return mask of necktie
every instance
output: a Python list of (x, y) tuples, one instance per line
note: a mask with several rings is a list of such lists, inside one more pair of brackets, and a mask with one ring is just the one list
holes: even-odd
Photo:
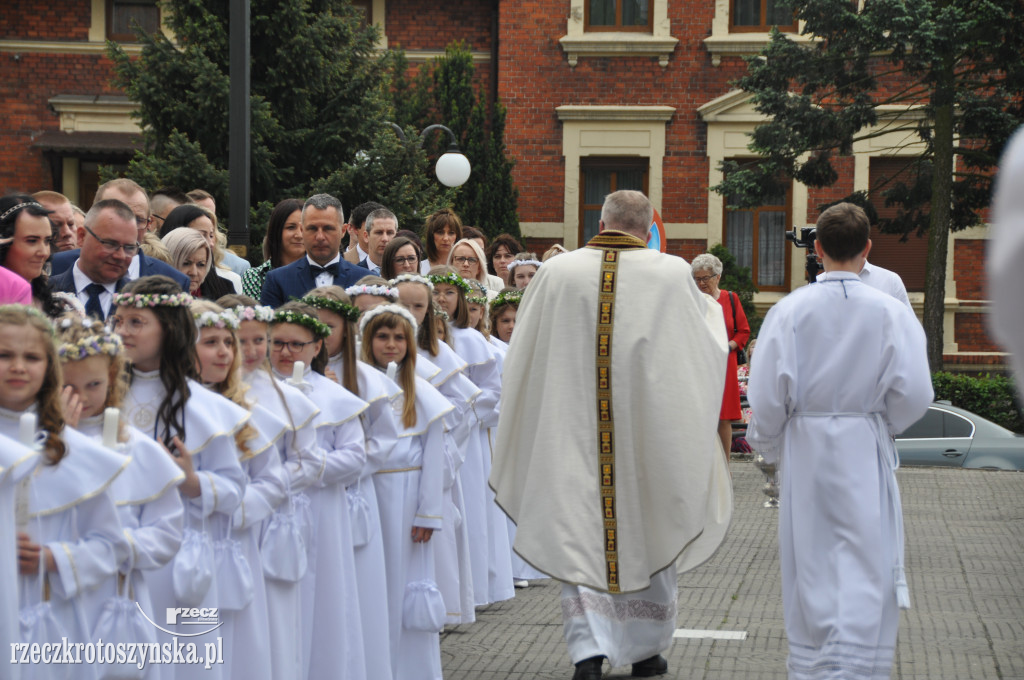
[(88, 295), (88, 299), (85, 306), (86, 315), (97, 318), (102, 321), (105, 318), (100, 300), (100, 294), (105, 291), (105, 287), (96, 283), (91, 283), (83, 289)]
[(373, 265), (371, 267), (371, 272), (375, 275), (380, 276), (381, 274), (381, 269), (379, 266)]
[(333, 263), (323, 267), (315, 265), (311, 265), (311, 269), (314, 279), (318, 277), (320, 274), (327, 273), (331, 274), (332, 277), (337, 277), (338, 273), (338, 263)]

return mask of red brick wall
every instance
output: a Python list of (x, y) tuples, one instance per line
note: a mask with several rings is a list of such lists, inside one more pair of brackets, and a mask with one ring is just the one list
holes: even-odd
[(21, 53), (17, 60), (14, 53), (4, 52), (0, 54), (0, 167), (0, 192), (19, 190), (33, 191), (52, 188), (50, 168), (41, 151), (31, 145), (43, 131), (59, 129), (59, 117), (49, 107), (47, 102), (51, 97), (61, 94), (120, 94), (110, 87), (113, 63), (101, 55), (51, 54)]
[(4, 0), (0, 5), (0, 36), (4, 39), (41, 40), (87, 40), (91, 19), (91, 3), (87, 0), (49, 0), (45, 2), (30, 2), (23, 0)]
[(476, 51), (489, 51), (491, 47), (491, 0), (448, 0), (444, 2), (425, 3), (420, 0), (387, 0), (385, 24), (389, 47), (401, 46), (406, 49), (443, 50), (449, 42), (459, 40), (466, 42), (470, 49)]
[(666, 252), (670, 254), (679, 256), (683, 258), (688, 262), (692, 261), (694, 257), (703, 253), (707, 252), (707, 241), (704, 239), (667, 239)]
[(983, 300), (987, 299), (984, 289), (984, 273), (985, 251), (987, 240), (956, 240), (954, 248), (954, 260), (946, 266), (953, 266), (953, 275), (956, 281), (956, 291), (958, 299), (975, 300)]
[(988, 335), (986, 325), (986, 314), (982, 312), (958, 312), (955, 316), (955, 342), (957, 343), (959, 352), (998, 352), (1003, 351)]
[(726, 59), (716, 68), (702, 42), (711, 27), (714, 3), (670, 3), (669, 12), (673, 36), (681, 40), (664, 69), (654, 57), (622, 58), (580, 57), (577, 67), (570, 67), (557, 38), (566, 34), (568, 3), (533, 0), (501, 3), (499, 94), (509, 107), (506, 142), (517, 162), (515, 178), (521, 194), (520, 219), (529, 222), (559, 222), (563, 220), (564, 162), (562, 155), (562, 128), (554, 108), (566, 104), (589, 105), (672, 105), (678, 110), (666, 127), (662, 216), (666, 222), (704, 222), (707, 218), (707, 183), (706, 130), (695, 111), (700, 105), (731, 90), (728, 83), (746, 69), (740, 59)]

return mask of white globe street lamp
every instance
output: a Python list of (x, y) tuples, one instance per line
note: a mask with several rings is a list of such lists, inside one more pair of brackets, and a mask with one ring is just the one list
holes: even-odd
[[(469, 179), (471, 172), (471, 165), (469, 159), (459, 150), (456, 137), (450, 129), (443, 125), (434, 124), (425, 128), (420, 135), (419, 144), (421, 148), (427, 135), (435, 129), (443, 130), (449, 136), (449, 145), (445, 153), (440, 156), (435, 165), (435, 173), (439, 181), (447, 187), (457, 187), (462, 185)], [(394, 123), (389, 123), (403, 141), (407, 140), (405, 134), (401, 127)]]

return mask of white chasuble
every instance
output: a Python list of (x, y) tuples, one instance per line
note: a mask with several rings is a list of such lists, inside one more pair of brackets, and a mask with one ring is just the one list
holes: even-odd
[(603, 232), (582, 249), (555, 258), (540, 269), (523, 296), (504, 366), (502, 397), (491, 481), (501, 506), (518, 526), (514, 550), (535, 568), (565, 582), (611, 593), (628, 593), (649, 588), (652, 575), (675, 563), (681, 573), (706, 561), (722, 542), (731, 516), (732, 485), (716, 432), (728, 352), (721, 307), (697, 290), (687, 261), (647, 249), (641, 240), (619, 232)]

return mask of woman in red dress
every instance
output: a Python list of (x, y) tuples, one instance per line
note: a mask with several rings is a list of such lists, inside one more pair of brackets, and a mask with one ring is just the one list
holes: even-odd
[(723, 268), (721, 261), (716, 256), (706, 253), (695, 257), (691, 264), (694, 279), (701, 291), (716, 299), (723, 309), (723, 314), (729, 342), (729, 354), (718, 432), (728, 462), (732, 441), (732, 422), (742, 419), (739, 388), (737, 376), (737, 351), (745, 346), (750, 336), (750, 329), (744, 312), (737, 295), (718, 287)]

